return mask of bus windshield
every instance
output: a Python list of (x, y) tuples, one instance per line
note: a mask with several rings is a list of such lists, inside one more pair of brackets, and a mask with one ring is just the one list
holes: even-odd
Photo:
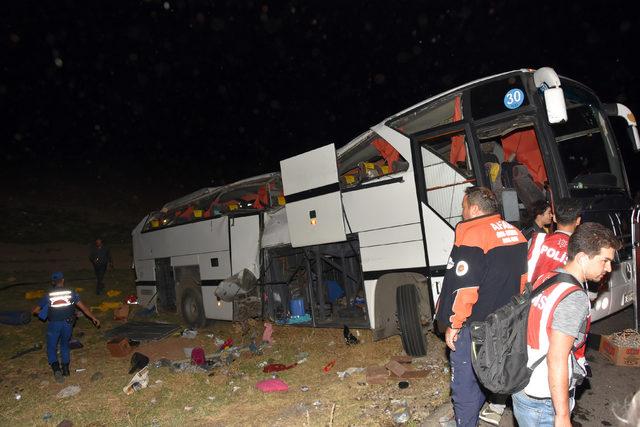
[(596, 192), (624, 191), (625, 187), (621, 166), (620, 158), (613, 135), (597, 100), (591, 93), (569, 81), (563, 81), (562, 85), (566, 101), (568, 118), (567, 122), (551, 125), (564, 169), (569, 189), (573, 196), (586, 195)]

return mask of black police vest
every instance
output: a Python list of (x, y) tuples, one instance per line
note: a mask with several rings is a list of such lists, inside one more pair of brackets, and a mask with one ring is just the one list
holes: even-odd
[(49, 300), (48, 319), (51, 321), (60, 321), (72, 318), (75, 314), (75, 302), (73, 299), (74, 294), (72, 290), (64, 288), (56, 288), (48, 293)]

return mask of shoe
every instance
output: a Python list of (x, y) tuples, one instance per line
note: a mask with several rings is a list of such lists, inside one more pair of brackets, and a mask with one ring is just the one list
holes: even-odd
[(53, 371), (54, 377), (57, 383), (63, 383), (64, 381), (63, 374), (60, 368), (60, 366), (59, 362), (55, 362), (50, 364)]
[(502, 413), (499, 413), (493, 410), (487, 402), (482, 409), (479, 416), (480, 420), (493, 425), (498, 426), (502, 417)]
[(70, 376), (69, 364), (68, 363), (66, 364), (62, 364), (62, 375), (65, 376)]

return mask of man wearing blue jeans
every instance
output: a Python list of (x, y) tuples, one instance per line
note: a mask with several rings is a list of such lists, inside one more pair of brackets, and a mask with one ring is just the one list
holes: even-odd
[[(64, 376), (69, 376), (70, 352), (69, 342), (72, 334), (73, 324), (77, 307), (89, 318), (96, 327), (100, 326), (99, 320), (94, 316), (89, 308), (81, 302), (78, 294), (72, 289), (64, 288), (64, 277), (62, 272), (54, 272), (51, 277), (53, 288), (39, 302), (37, 306), (31, 311), (42, 320), (48, 322), (46, 338), (47, 350), (47, 358), (57, 382), (64, 382)], [(60, 365), (57, 352), (59, 344), (62, 364)]]
[[(541, 293), (532, 300), (527, 327), (528, 367), (542, 359), (533, 371), (529, 382), (524, 390), (512, 395), (514, 414), (520, 427), (533, 427), (544, 426), (567, 427), (571, 426), (570, 416), (575, 403), (575, 387), (586, 375), (585, 343), (590, 323), (590, 301), (585, 289), (575, 284), (559, 281)], [(544, 274), (535, 281), (534, 288), (563, 271), (572, 275), (581, 283), (589, 281), (599, 282), (611, 269), (611, 263), (620, 243), (610, 230), (599, 224), (588, 222), (579, 226), (569, 239), (567, 251), (568, 262), (564, 268)]]
[(480, 187), (470, 187), (465, 190), (462, 206), (462, 220), (456, 227), (454, 244), (444, 277), (443, 286), (436, 312), (436, 319), (440, 325), (446, 326), (445, 341), (450, 350), (451, 377), (451, 391), (457, 426), (472, 427), (477, 426), (480, 410), (486, 399), (475, 374), (471, 361), (471, 337), (466, 323), (485, 319), (487, 315), (509, 302), (510, 298), (519, 292), (521, 282), (526, 276), (526, 241), (519, 230), (500, 217), (495, 196), (490, 190)]

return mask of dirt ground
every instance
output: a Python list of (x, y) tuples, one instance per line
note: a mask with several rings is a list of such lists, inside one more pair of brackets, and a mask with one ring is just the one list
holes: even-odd
[[(449, 372), (442, 341), (433, 335), (428, 336), (429, 354), (412, 362), (411, 369), (426, 371), (428, 377), (408, 380), (409, 386), (401, 390), (398, 379), (389, 379), (383, 384), (368, 384), (364, 373), (358, 373), (341, 380), (337, 373), (353, 367), (383, 366), (394, 356), (403, 354), (399, 336), (373, 343), (369, 330), (354, 331), (361, 343), (347, 347), (341, 330), (275, 326), (273, 336), (276, 341), (259, 355), (246, 352), (227, 366), (216, 368), (210, 373), (173, 372), (167, 367), (154, 368), (153, 361), (163, 357), (175, 360), (184, 359), (184, 347), (202, 346), (208, 355), (216, 350), (214, 339), (233, 338), (236, 345), (248, 344), (255, 335), (260, 342), (263, 326), (261, 322), (253, 322), (246, 330), (228, 322), (219, 322), (201, 329), (195, 339), (173, 336), (159, 342), (142, 345), (136, 350), (152, 358), (149, 386), (127, 397), (121, 389), (129, 382), (130, 357), (116, 358), (110, 356), (102, 333), (117, 324), (110, 311), (96, 312), (103, 325), (102, 330), (95, 330), (86, 319), (80, 318), (74, 332), (85, 347), (72, 351), (71, 376), (62, 384), (54, 383), (44, 349), (9, 359), (18, 352), (44, 342), (45, 324), (35, 319), (23, 326), (0, 325), (0, 358), (5, 361), (0, 367), (0, 425), (56, 425), (65, 418), (77, 425), (131, 425), (166, 426), (187, 423), (194, 425), (394, 425), (394, 419), (408, 408), (409, 425), (438, 425), (426, 422), (437, 407), (449, 399), (448, 386)], [(111, 246), (117, 270), (107, 272), (107, 288), (120, 290), (121, 294), (115, 297), (97, 296), (93, 293), (93, 274), (86, 258), (86, 245), (66, 242), (32, 245), (0, 244), (0, 310), (28, 310), (36, 302), (24, 299), (27, 292), (47, 288), (50, 271), (64, 270), (68, 286), (81, 289), (80, 294), (86, 305), (96, 308), (104, 301), (120, 301), (134, 290), (130, 250), (127, 244)], [(261, 367), (265, 362), (289, 365), (306, 357), (306, 361), (291, 369), (274, 374), (288, 384), (289, 391), (266, 394), (256, 389), (255, 383), (274, 375), (263, 373)], [(56, 395), (69, 385), (78, 385), (82, 392), (72, 397), (60, 398)], [(176, 314), (162, 313), (154, 320), (181, 323)], [(326, 372), (323, 368), (335, 359), (335, 365)]]

